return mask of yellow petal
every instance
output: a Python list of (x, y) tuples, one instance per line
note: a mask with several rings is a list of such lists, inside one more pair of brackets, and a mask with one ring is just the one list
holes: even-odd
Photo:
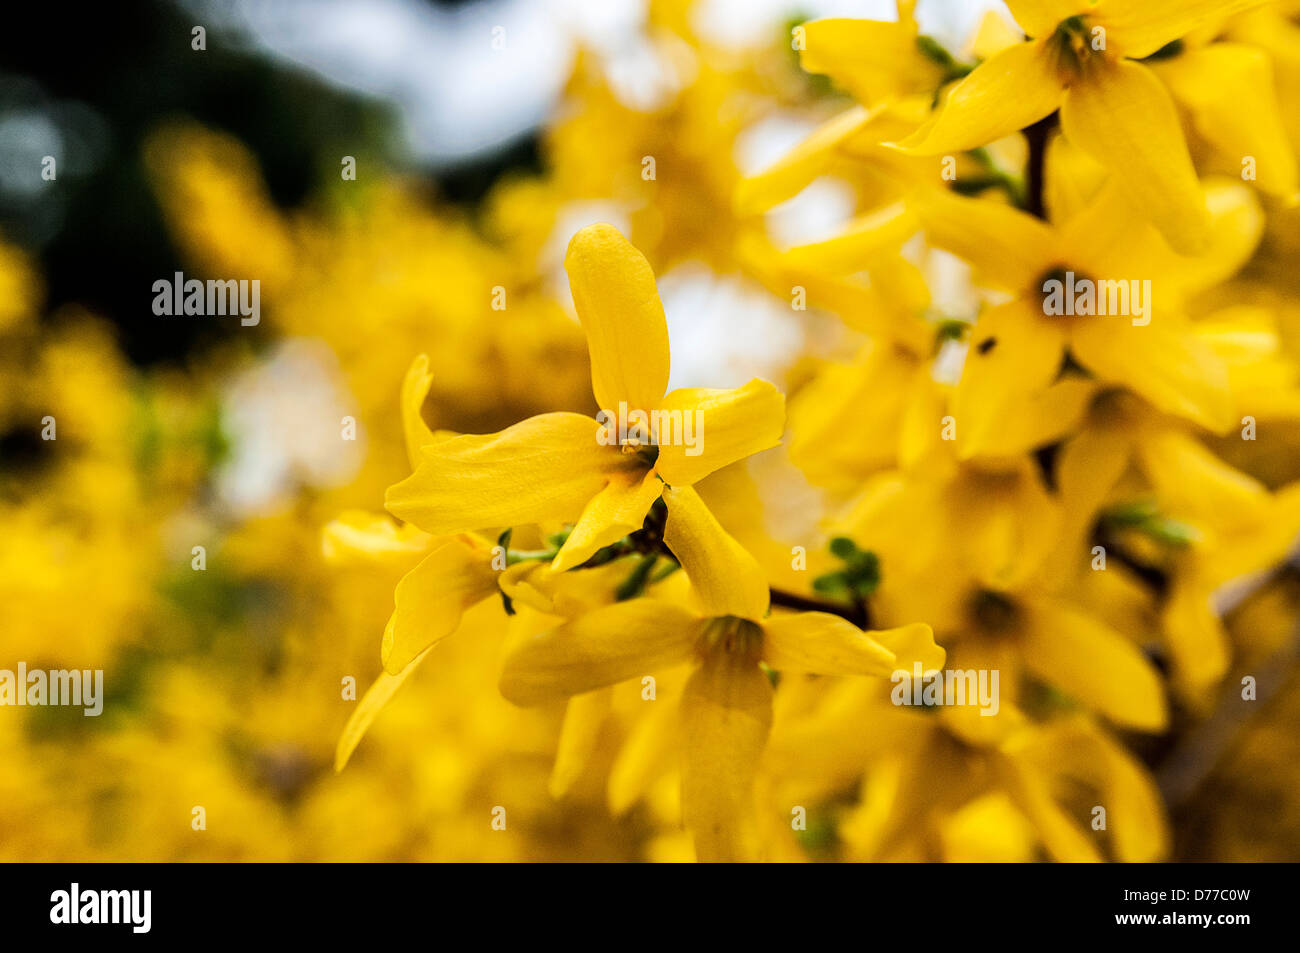
[(983, 146), (1019, 131), (1054, 112), (1060, 104), (1063, 84), (1054, 64), (1050, 49), (1044, 41), (1034, 41), (1010, 47), (992, 56), (952, 88), (930, 122), (897, 145), (901, 150), (914, 155), (935, 155), (959, 152)]
[(624, 814), (647, 793), (656, 779), (674, 765), (678, 738), (679, 707), (656, 698), (653, 702), (646, 702), (641, 708), (610, 768), (607, 789), (607, 802), (610, 812), (616, 816)]
[(950, 863), (1029, 863), (1036, 860), (1033, 826), (1004, 793), (999, 792), (982, 796), (954, 811), (941, 821), (940, 835), (943, 846), (943, 859)]
[(772, 715), (772, 689), (768, 678), (746, 656), (714, 651), (688, 680), (682, 701), (683, 751), (682, 799), (683, 821), (694, 837), (699, 862), (752, 861), (758, 858), (758, 840), (754, 822), (753, 779), (770, 731)]
[(669, 345), (666, 322), (652, 269), (642, 254), (610, 224), (598, 224), (585, 227), (571, 239), (565, 259), (574, 304), (587, 338), (595, 397), (601, 409), (617, 413), (620, 401), (626, 401), (630, 410), (648, 411), (658, 405), (666, 389), (670, 368)]
[(427, 355), (421, 354), (413, 362), (404, 379), (401, 391), (401, 412), (405, 442), (408, 459), (413, 470), (419, 466), (421, 459), (421, 447), (435, 441), (434, 434), (422, 418), (421, 409), (429, 391), (433, 378), (428, 369), (429, 362)]
[(633, 454), (623, 454), (617, 446), (601, 446), (596, 436), (602, 427), (593, 419), (572, 412), (538, 415), (493, 435), (461, 435), (423, 447), (421, 461), (413, 475), (389, 488), (385, 503), (391, 513), (432, 533), (442, 534), (551, 521), (573, 522), (578, 519), (589, 500), (604, 488), (612, 473), (637, 470), (643, 466)]
[(395, 567), (409, 567), (414, 559), (426, 553), (436, 540), (410, 524), (399, 524), (386, 514), (349, 509), (328, 524), (322, 530), (322, 552), (330, 563), (364, 562)]
[(453, 538), (435, 549), (398, 582), (395, 592), (396, 607), (383, 640), (381, 655), (385, 671), (393, 675), (405, 669), (415, 657), (440, 640), (455, 631), (467, 609), (497, 591), (497, 573), (491, 566), (491, 550)]
[(420, 655), (398, 674), (381, 673), (359, 701), (337, 742), (335, 757), (335, 771), (340, 771), (345, 767), (353, 752), (375, 719), (422, 660), (425, 655)]
[(1094, 381), (1078, 377), (1065, 377), (1045, 389), (1026, 396), (1018, 412), (1005, 417), (1000, 428), (988, 430), (985, 441), (962, 447), (963, 453), (977, 453), (993, 456), (1015, 456), (1056, 442), (1076, 431), (1088, 412), (1090, 403), (1100, 386)]
[(634, 599), (601, 608), (526, 639), (506, 660), (500, 681), (501, 694), (517, 705), (530, 705), (587, 692), (631, 678), (643, 676), (691, 657), (703, 623), (698, 617), (672, 604), (650, 599)]
[(1122, 428), (1086, 427), (1067, 442), (1058, 455), (1056, 468), (1057, 486), (1065, 521), (1063, 547), (1070, 549), (1065, 558), (1077, 559), (1077, 546), (1081, 544), (1111, 491), (1121, 478), (1129, 464), (1131, 445), (1128, 435)]
[(903, 202), (897, 202), (853, 220), (831, 239), (789, 249), (782, 257), (787, 266), (798, 268), (812, 268), (835, 275), (850, 275), (863, 271), (885, 256), (896, 254), (901, 244), (914, 234), (919, 224), (915, 216)]
[(803, 23), (804, 47), (800, 55), (801, 65), (807, 72), (826, 75), (837, 85), (848, 91), (861, 103), (870, 106), (913, 92), (933, 90), (941, 79), (942, 71), (938, 65), (921, 54), (917, 46), (917, 28), (910, 18), (901, 18), (898, 22), (850, 18), (826, 18)]
[(1258, 184), (1262, 189), (1287, 199), (1297, 192), (1297, 162), (1282, 120), (1282, 111), (1276, 95), (1272, 65), (1265, 51), (1242, 44), (1217, 42), (1203, 48), (1191, 50), (1167, 60), (1152, 62), (1152, 67), (1178, 101), (1190, 111), (1197, 131), (1209, 142), (1235, 161), (1247, 155), (1255, 159)]
[(1064, 136), (1057, 132), (1049, 135), (1045, 158), (1044, 201), (1049, 220), (1056, 223), (1068, 222), (1089, 204), (1110, 176), (1106, 168)]
[(753, 620), (760, 620), (767, 612), (770, 594), (766, 578), (757, 560), (725, 531), (692, 487), (671, 487), (663, 491), (668, 513), (663, 540), (685, 570), (700, 601), (703, 613), (708, 616), (733, 616)]
[(971, 56), (978, 60), (985, 60), (1007, 48), (1023, 42), (1026, 31), (1011, 23), (999, 11), (987, 10), (982, 17), (969, 46)]
[(1060, 323), (1036, 311), (1027, 299), (1016, 299), (983, 312), (971, 333), (970, 345), (955, 396), (954, 407), (960, 452), (965, 458), (988, 452), (1003, 436), (1006, 421), (1018, 417), (1027, 399), (1053, 381), (1059, 371), (1064, 351), (1064, 330)]
[(654, 501), (659, 497), (663, 484), (653, 471), (613, 475), (606, 487), (590, 500), (554, 561), (552, 568), (558, 572), (567, 570), (584, 562), (598, 550), (641, 528), (645, 517)]
[(1086, 64), (1083, 75), (1068, 91), (1061, 109), (1062, 127), (1070, 140), (1111, 171), (1118, 186), (1151, 220), (1177, 251), (1194, 254), (1208, 241), (1209, 215), (1172, 101), (1160, 81), (1144, 66), (1126, 61), (1112, 62), (1092, 57)]
[(1249, 516), (1262, 517), (1270, 506), (1271, 498), (1264, 486), (1255, 479), (1227, 464), (1196, 438), (1182, 430), (1167, 427), (1146, 431), (1134, 444), (1137, 459), (1158, 497), (1163, 510), (1176, 517), (1211, 526), (1220, 525), (1229, 533)]
[(1090, 12), (1096, 0), (1007, 0), (1007, 5), (1013, 16), (1028, 36), (1036, 38), (1045, 37), (1055, 32), (1060, 23), (1075, 16)]
[[(775, 616), (764, 623), (763, 660), (776, 671), (825, 675), (864, 675), (887, 676), (895, 669), (895, 654), (875, 640), (876, 633), (865, 633), (852, 623), (838, 616), (823, 612), (802, 612), (795, 614)], [(927, 632), (929, 626), (919, 626)]]
[(1056, 861), (1066, 863), (1099, 863), (1104, 859), (1080, 824), (1065, 813), (1053, 799), (1045, 779), (1035, 771), (1017, 766), (1011, 770), (1011, 788), (1015, 803), (1031, 820), (1049, 855)]
[(1227, 368), (1210, 346), (1196, 337), (1188, 323), (1161, 312), (1157, 296), (1149, 325), (1135, 325), (1128, 316), (1097, 316), (1080, 319), (1071, 328), (1071, 349), (1078, 361), (1101, 378), (1124, 386), (1145, 398), (1159, 410), (1187, 418), (1215, 432), (1222, 432), (1235, 424)]
[(1156, 670), (1133, 643), (1097, 619), (1054, 601), (1043, 599), (1026, 605), (1020, 643), (1025, 662), (1038, 676), (1119, 724), (1145, 731), (1159, 731), (1167, 726), (1168, 716), (1163, 686)]
[(1199, 700), (1226, 675), (1231, 661), (1229, 636), (1213, 604), (1213, 589), (1194, 578), (1186, 579), (1175, 579), (1162, 612), (1162, 622), (1171, 656), (1174, 679), (1180, 690)]
[(751, 215), (766, 211), (794, 196), (827, 169), (838, 150), (863, 130), (875, 117), (862, 106), (855, 106), (823, 124), (774, 164), (762, 172), (745, 178), (737, 185), (733, 205), (739, 215)]
[(946, 660), (946, 651), (935, 643), (932, 629), (929, 625), (915, 623), (885, 630), (870, 630), (866, 634), (895, 655), (895, 669), (913, 673), (915, 664), (920, 663), (923, 673), (942, 669)]
[(1049, 225), (1012, 207), (988, 200), (962, 197), (947, 191), (938, 189), (915, 196), (914, 207), (931, 243), (968, 261), (983, 279), (1017, 295), (1025, 294), (1043, 274), (1059, 263), (1054, 256), (1055, 236)]
[(1095, 17), (1106, 28), (1108, 45), (1111, 52), (1135, 59), (1141, 59), (1156, 52), (1168, 44), (1201, 27), (1260, 5), (1267, 0), (1100, 0)]
[(572, 697), (568, 702), (557, 746), (555, 761), (548, 785), (549, 792), (553, 798), (562, 798), (569, 792), (580, 778), (596, 750), (605, 721), (610, 711), (611, 689), (607, 688)]
[(554, 564), (531, 560), (517, 562), (500, 572), (498, 578), (498, 586), (513, 602), (530, 607), (544, 614), (572, 618), (615, 601), (615, 589), (625, 580), (637, 561), (637, 556), (613, 560), (596, 567), (567, 572), (555, 571)]
[(667, 483), (676, 486), (688, 486), (726, 466), (779, 444), (785, 423), (784, 395), (771, 383), (755, 378), (742, 387), (729, 389), (681, 388), (668, 394), (658, 409), (661, 421), (657, 435), (659, 446), (655, 468)]
[(1143, 766), (1103, 731), (1083, 717), (1074, 717), (1046, 727), (1036, 744), (1039, 763), (1046, 769), (1086, 784), (1100, 795), (1098, 803), (1106, 808), (1108, 827), (1112, 834), (1116, 859), (1121, 862), (1148, 863), (1164, 859), (1169, 847), (1168, 823), (1159, 792)]

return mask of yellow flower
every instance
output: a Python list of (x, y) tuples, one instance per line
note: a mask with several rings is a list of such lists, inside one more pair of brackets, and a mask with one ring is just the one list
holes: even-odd
[[(1032, 407), (1041, 426), (1025, 426), (1026, 439), (1041, 439), (1044, 431), (1066, 419), (1078, 420), (1089, 396), (1087, 384), (1059, 379), (1066, 356), (1104, 382), (1122, 384), (1158, 408), (1220, 433), (1234, 424), (1227, 365), (1186, 318), (1180, 309), (1187, 292), (1183, 269), (1153, 231), (1133, 219), (1122, 196), (1112, 184), (1081, 212), (1057, 228), (1005, 205), (956, 196), (937, 190), (917, 198), (916, 205), (930, 241), (971, 261), (981, 279), (1015, 297), (987, 309), (975, 324), (954, 407), (962, 456), (969, 457), (997, 450), (1010, 422), (1022, 418), (1028, 397), (1046, 393), (1049, 399)], [(1095, 289), (1094, 314), (1049, 307), (1052, 287), (1073, 298), (1073, 283)]]
[[(1047, 491), (1033, 461), (1024, 457), (995, 472), (969, 463), (945, 465), (938, 459), (906, 480), (887, 474), (875, 480), (840, 525), (847, 536), (879, 555), (884, 572), (872, 606), (886, 623), (924, 612), (945, 645), (999, 652), (1002, 660), (987, 667), (1004, 669), (1004, 690), (1016, 695), (1020, 668), (1120, 725), (1148, 732), (1162, 731), (1169, 720), (1162, 679), (1128, 634), (1079, 600), (1073, 574), (1051, 559), (1063, 522), (1062, 506)], [(1068, 567), (1073, 570), (1088, 554), (1075, 546)], [(963, 528), (956, 539), (952, 527)]]
[(1017, 132), (1060, 110), (1062, 128), (1070, 139), (1113, 173), (1115, 182), (1179, 251), (1192, 251), (1204, 246), (1210, 224), (1173, 100), (1144, 60), (1207, 22), (1259, 5), (1263, 0), (1012, 0), (1008, 6), (1031, 39), (995, 54), (954, 86), (930, 122), (898, 145), (905, 151), (928, 156), (973, 149)]
[[(420, 464), (409, 478), (389, 488), (385, 504), (395, 515), (435, 535), (553, 521), (575, 524), (554, 561), (557, 571), (580, 565), (596, 551), (639, 528), (664, 484), (686, 487), (718, 469), (778, 443), (784, 419), (784, 398), (771, 384), (757, 379), (732, 391), (688, 388), (665, 394), (669, 373), (669, 347), (663, 311), (648, 262), (612, 225), (590, 225), (573, 237), (566, 260), (574, 301), (588, 341), (594, 391), (603, 421), (573, 413), (544, 413), (490, 436), (463, 435), (423, 447)], [(685, 439), (693, 425), (695, 440)]]
[(700, 860), (754, 859), (757, 854), (750, 788), (771, 724), (772, 685), (759, 663), (779, 672), (885, 676), (918, 660), (927, 671), (943, 664), (943, 650), (934, 645), (930, 627), (918, 624), (867, 634), (840, 616), (814, 611), (768, 618), (769, 592), (761, 567), (721, 527), (691, 487), (674, 487), (663, 490), (669, 513), (663, 540), (688, 574), (700, 604), (699, 613), (653, 598), (630, 599), (586, 614), (533, 637), (514, 650), (505, 663), (500, 690), (510, 700), (526, 705), (578, 695), (691, 660), (695, 664), (682, 698), (683, 750), (683, 820), (694, 835)]

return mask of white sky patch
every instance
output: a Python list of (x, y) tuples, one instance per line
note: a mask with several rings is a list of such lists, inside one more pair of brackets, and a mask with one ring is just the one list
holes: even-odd
[[(766, 219), (767, 230), (777, 245), (790, 246), (820, 240), (837, 234), (852, 217), (855, 199), (851, 186), (832, 177), (822, 177), (812, 183), (796, 196), (768, 211)], [(780, 113), (760, 120), (743, 131), (736, 139), (734, 158), (738, 169), (745, 175), (751, 175), (771, 167), (814, 131), (819, 123), (806, 117), (790, 113)]]
[(658, 286), (665, 308), (671, 345), (671, 374), (669, 388), (687, 387), (731, 388), (741, 386), (756, 376), (779, 381), (791, 354), (801, 351), (804, 334), (790, 307), (748, 281), (732, 276), (719, 276), (703, 264), (693, 263), (676, 267), (659, 279)]
[(222, 501), (242, 516), (272, 509), (301, 485), (340, 486), (350, 482), (361, 465), (365, 450), (365, 430), (357, 423), (357, 440), (342, 439), (342, 418), (356, 411), (343, 383), (334, 353), (323, 341), (302, 338), (283, 341), (267, 359), (235, 378), (224, 396), (222, 411), (223, 428), (233, 443), (230, 455), (216, 476), (217, 490)]
[[(734, 49), (750, 48), (770, 42), (773, 33), (796, 16), (812, 19), (835, 17), (894, 21), (898, 18), (895, 0), (699, 0), (692, 12), (692, 24), (699, 33), (718, 45)], [(992, 9), (1006, 12), (1005, 4), (998, 0), (919, 0), (916, 13), (922, 30), (954, 49), (962, 45), (986, 11)]]
[(583, 202), (569, 205), (560, 211), (555, 225), (542, 250), (538, 269), (540, 273), (547, 276), (552, 293), (570, 315), (576, 320), (567, 274), (564, 268), (564, 260), (571, 238), (585, 226), (598, 223), (609, 223), (625, 236), (631, 232), (630, 212), (615, 202)]
[(733, 158), (739, 171), (746, 176), (755, 174), (769, 168), (812, 134), (820, 123), (816, 119), (790, 112), (783, 112), (764, 117), (741, 132), (736, 139)]
[(832, 177), (823, 177), (815, 180), (796, 196), (766, 212), (765, 221), (769, 235), (777, 246), (786, 248), (825, 240), (841, 234), (853, 216), (855, 197), (852, 187), (843, 181)]
[[(300, 66), (333, 85), (388, 101), (397, 108), (412, 156), (434, 167), (459, 164), (479, 154), (489, 154), (540, 125), (556, 106), (580, 45), (596, 51), (618, 97), (633, 108), (652, 109), (690, 78), (689, 65), (681, 52), (645, 36), (647, 0), (487, 0), (454, 9), (414, 0), (182, 0), (198, 21), (246, 38), (249, 45)], [(748, 48), (771, 41), (772, 34), (794, 15), (895, 19), (895, 0), (701, 0), (692, 11), (693, 25), (710, 44), (726, 48)], [(1007, 9), (999, 0), (921, 0), (918, 11), (923, 29), (956, 50), (965, 42), (987, 9)], [(504, 49), (493, 49), (493, 28), (504, 28)]]

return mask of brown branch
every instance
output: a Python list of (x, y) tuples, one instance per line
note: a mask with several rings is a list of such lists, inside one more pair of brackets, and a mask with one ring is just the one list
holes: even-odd
[(1029, 151), (1026, 167), (1025, 184), (1025, 211), (1038, 218), (1046, 220), (1045, 195), (1045, 178), (1046, 148), (1050, 130), (1058, 124), (1058, 113), (1054, 113), (1026, 128), (1024, 132), (1028, 143)]
[(778, 589), (771, 588), (771, 601), (773, 605), (798, 611), (812, 611), (830, 613), (845, 619), (862, 629), (867, 629), (870, 625), (870, 615), (865, 603), (859, 602), (853, 605), (848, 605), (824, 601)]

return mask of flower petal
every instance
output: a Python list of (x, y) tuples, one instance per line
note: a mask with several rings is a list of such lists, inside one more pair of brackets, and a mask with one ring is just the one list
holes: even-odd
[(1276, 95), (1272, 65), (1267, 53), (1259, 49), (1239, 43), (1217, 42), (1203, 48), (1192, 50), (1167, 60), (1153, 62), (1151, 66), (1179, 102), (1190, 110), (1198, 133), (1228, 157), (1252, 156), (1255, 160), (1258, 185), (1264, 190), (1289, 200), (1296, 195), (1298, 184), (1297, 163), (1282, 120), (1282, 111)]
[(549, 793), (555, 798), (562, 798), (570, 791), (582, 775), (597, 747), (605, 721), (611, 709), (612, 689), (605, 688), (572, 697), (567, 704), (563, 723), (557, 745), (555, 760), (548, 786)]
[(684, 388), (675, 390), (665, 397), (658, 409), (661, 423), (657, 430), (659, 445), (656, 469), (666, 482), (675, 486), (688, 486), (721, 468), (779, 444), (785, 423), (785, 396), (771, 383), (755, 378), (741, 388), (728, 389)]
[(996, 445), (1008, 420), (1017, 419), (1027, 399), (1053, 381), (1061, 366), (1065, 337), (1062, 325), (1036, 311), (1026, 299), (1016, 299), (983, 312), (971, 333), (970, 345), (954, 400), (960, 454), (967, 458), (984, 453)]
[(1036, 38), (1045, 37), (1053, 33), (1061, 22), (1076, 16), (1090, 12), (1095, 4), (1095, 0), (1005, 0), (1012, 15), (1028, 36)]
[(1010, 792), (1015, 803), (1031, 820), (1049, 855), (1058, 862), (1073, 863), (1094, 863), (1103, 861), (1101, 854), (1080, 825), (1065, 812), (1053, 798), (1050, 785), (1052, 780), (1036, 762), (1013, 749), (1007, 752), (1006, 771)]
[(915, 623), (884, 630), (870, 630), (866, 634), (895, 655), (895, 670), (913, 672), (915, 664), (920, 663), (923, 673), (942, 669), (947, 657), (946, 650), (935, 643), (931, 625)]
[(668, 513), (663, 540), (685, 570), (707, 616), (733, 616), (758, 621), (767, 613), (771, 593), (758, 561), (724, 530), (695, 490), (689, 487), (668, 487), (663, 494)]
[(1034, 217), (1009, 206), (987, 200), (959, 196), (945, 190), (935, 190), (915, 196), (914, 207), (921, 220), (928, 240), (937, 247), (961, 257), (972, 265), (982, 279), (1017, 295), (1024, 294), (1042, 274), (1058, 263), (1053, 254), (1055, 236), (1050, 226)]
[[(852, 623), (838, 616), (823, 612), (803, 612), (794, 614), (776, 616), (764, 622), (763, 659), (768, 665), (780, 672), (834, 675), (887, 676), (897, 668), (895, 654), (875, 639), (875, 632), (864, 632)], [(926, 632), (930, 633), (929, 626), (918, 626)]]
[(1183, 253), (1195, 253), (1208, 241), (1209, 215), (1173, 103), (1161, 82), (1144, 66), (1126, 61), (1110, 62), (1094, 58), (1088, 61), (1083, 77), (1068, 89), (1061, 111), (1062, 128), (1071, 141), (1109, 169), (1128, 198), (1149, 217), (1174, 248)]
[(962, 447), (963, 453), (978, 453), (993, 456), (1013, 457), (1055, 443), (1077, 430), (1099, 388), (1097, 382), (1084, 378), (1071, 376), (1065, 377), (1036, 393), (1027, 395), (1018, 412), (1004, 418), (1001, 428), (995, 431), (989, 430), (984, 441)]
[(347, 764), (353, 752), (378, 715), (389, 702), (404, 682), (424, 658), (423, 653), (398, 674), (382, 673), (368, 689), (356, 706), (337, 742), (335, 757), (335, 771), (341, 771)]
[(670, 603), (644, 598), (615, 603), (528, 638), (507, 658), (500, 680), (500, 692), (515, 705), (532, 705), (559, 698), (570, 697), (650, 673), (691, 657), (703, 622), (693, 614)]
[(1053, 62), (1051, 51), (1045, 42), (1035, 41), (1010, 47), (990, 57), (951, 89), (937, 112), (928, 123), (898, 144), (899, 149), (913, 155), (934, 155), (960, 152), (983, 146), (1017, 132), (1048, 116), (1059, 107), (1064, 85)]
[(589, 501), (553, 563), (552, 569), (557, 572), (565, 571), (584, 562), (598, 550), (641, 528), (645, 517), (654, 501), (658, 498), (664, 485), (653, 471), (635, 472), (615, 474), (601, 491)]
[(897, 202), (850, 221), (834, 238), (791, 248), (781, 256), (785, 264), (795, 268), (808, 268), (835, 275), (851, 275), (862, 271), (888, 256), (896, 254), (902, 244), (916, 232), (919, 222), (904, 202)]
[(677, 756), (679, 705), (660, 703), (642, 706), (610, 768), (607, 786), (607, 803), (611, 814), (618, 816), (624, 814), (647, 793), (656, 779), (675, 767)]
[(1071, 349), (1078, 361), (1103, 379), (1123, 385), (1151, 402), (1157, 409), (1184, 417), (1218, 433), (1233, 427), (1234, 419), (1227, 367), (1211, 347), (1194, 334), (1190, 325), (1174, 316), (1156, 313), (1147, 325), (1133, 325), (1128, 316), (1090, 317), (1075, 323), (1071, 331)]
[(1105, 27), (1110, 51), (1126, 57), (1139, 59), (1149, 56), (1168, 44), (1203, 26), (1263, 4), (1267, 0), (1101, 0), (1094, 17)]
[(437, 540), (409, 524), (398, 524), (388, 514), (349, 509), (327, 524), (322, 531), (322, 551), (327, 561), (337, 564), (352, 562), (363, 562), (402, 568), (409, 567), (414, 560), (426, 553)]
[(1021, 632), (1020, 645), (1027, 666), (1042, 678), (1119, 724), (1145, 731), (1159, 731), (1167, 727), (1168, 715), (1163, 686), (1155, 669), (1132, 642), (1092, 616), (1044, 598), (1025, 606), (1026, 616)]
[(622, 400), (633, 410), (647, 411), (657, 406), (667, 387), (670, 367), (669, 345), (666, 321), (651, 267), (643, 255), (612, 225), (602, 223), (585, 227), (571, 238), (565, 260), (574, 304), (587, 338), (595, 399), (601, 408), (616, 413)]
[(621, 453), (618, 447), (602, 446), (596, 436), (601, 427), (594, 419), (574, 413), (553, 413), (533, 417), (493, 435), (460, 435), (422, 448), (421, 463), (411, 476), (388, 489), (385, 506), (395, 515), (432, 533), (441, 534), (550, 521), (574, 522), (580, 515), (589, 500), (604, 488), (612, 473), (640, 468), (635, 455)]
[(917, 26), (912, 18), (905, 16), (896, 21), (849, 18), (825, 18), (803, 23), (804, 45), (799, 61), (806, 72), (825, 75), (864, 105), (873, 106), (912, 92), (932, 91), (942, 79), (942, 71), (938, 64), (923, 56), (917, 46)]
[(763, 171), (742, 180), (737, 184), (732, 204), (739, 215), (752, 215), (766, 211), (796, 195), (825, 171), (834, 155), (873, 120), (874, 115), (861, 106), (855, 106), (824, 123), (775, 163)]
[(399, 581), (395, 590), (395, 609), (381, 644), (381, 657), (385, 671), (391, 674), (399, 673), (419, 654), (456, 630), (465, 610), (496, 592), (498, 575), (491, 565), (492, 555), (490, 549), (453, 538), (436, 548)]
[(429, 370), (429, 361), (427, 355), (421, 353), (412, 363), (405, 376), (401, 390), (401, 413), (407, 456), (413, 470), (421, 463), (421, 446), (435, 442), (435, 436), (423, 419), (421, 409), (429, 391), (433, 378)]
[(758, 762), (770, 732), (772, 716), (772, 687), (766, 675), (743, 655), (719, 652), (711, 653), (689, 679), (682, 699), (683, 751), (682, 802), (684, 824), (693, 833), (699, 862), (750, 861), (758, 858), (758, 844), (753, 805), (753, 783)]

